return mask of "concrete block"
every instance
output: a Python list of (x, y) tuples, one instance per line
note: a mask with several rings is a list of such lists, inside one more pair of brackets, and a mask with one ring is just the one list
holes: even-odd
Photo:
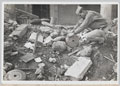
[(26, 63), (34, 59), (34, 55), (31, 53), (27, 53), (27, 54), (21, 57), (21, 60), (25, 62)]
[(26, 27), (29, 25), (25, 24), (21, 24), (18, 28), (15, 28), (17, 29), (13, 31), (9, 36), (9, 37), (13, 37), (16, 36), (20, 38), (24, 36), (26, 33), (28, 28)]
[(48, 36), (48, 37), (44, 39), (44, 44), (46, 44), (50, 43), (53, 39), (52, 40), (51, 36)]
[(85, 74), (92, 64), (92, 61), (87, 57), (79, 57), (78, 61), (77, 61), (69, 68), (68, 69), (65, 73), (65, 76), (69, 76), (80, 80), (84, 77)]
[[(33, 32), (30, 36), (28, 40), (32, 42), (35, 42), (37, 34), (36, 32)], [(40, 34), (39, 33), (38, 40), (37, 41), (41, 43), (43, 43), (43, 36)]]

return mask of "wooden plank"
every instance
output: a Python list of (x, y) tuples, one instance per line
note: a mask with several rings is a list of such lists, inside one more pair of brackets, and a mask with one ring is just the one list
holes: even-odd
[(39, 18), (39, 16), (33, 14), (22, 10), (20, 9), (15, 8), (17, 9), (14, 10), (21, 12), (25, 14), (27, 14), (27, 16), (34, 18)]

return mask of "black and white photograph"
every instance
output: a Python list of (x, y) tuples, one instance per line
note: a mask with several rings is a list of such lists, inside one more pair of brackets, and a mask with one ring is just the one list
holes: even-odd
[(3, 32), (4, 37), (3, 44), (3, 48), (2, 79), (4, 81), (74, 81), (117, 81), (118, 79), (118, 21), (118, 10), (119, 4), (109, 4), (105, 3), (95, 4), (96, 3), (91, 4), (87, 3), (81, 4), (82, 3), (72, 4), (56, 4), (26, 3), (19, 4), (19, 3), (10, 4), (5, 3), (3, 6)]

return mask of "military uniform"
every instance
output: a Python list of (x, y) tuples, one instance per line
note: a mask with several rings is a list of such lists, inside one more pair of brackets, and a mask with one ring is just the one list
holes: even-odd
[(107, 27), (107, 23), (106, 19), (102, 18), (102, 16), (98, 13), (94, 11), (91, 11), (87, 10), (87, 13), (84, 19), (83, 18), (78, 21), (79, 26), (74, 30), (74, 33), (78, 33), (84, 30), (84, 29), (91, 28), (92, 30), (96, 29), (100, 29), (101, 27), (101, 29)]

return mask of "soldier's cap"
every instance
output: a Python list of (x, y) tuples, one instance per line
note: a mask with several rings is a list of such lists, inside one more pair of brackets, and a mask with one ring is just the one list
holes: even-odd
[(77, 6), (76, 13), (77, 14), (81, 13), (83, 9), (81, 6)]

